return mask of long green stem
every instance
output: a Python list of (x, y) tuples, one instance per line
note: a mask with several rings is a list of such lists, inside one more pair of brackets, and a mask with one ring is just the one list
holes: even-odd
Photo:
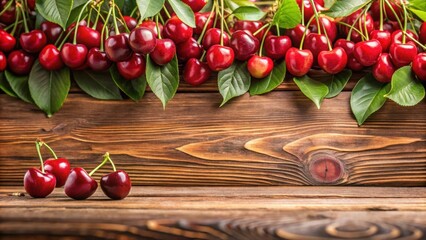
[(426, 45), (424, 45), (417, 40), (409, 34), (406, 34), (407, 37), (421, 47), (425, 50), (426, 50)]
[(404, 26), (403, 30), (402, 43), (405, 44), (406, 42), (406, 36), (408, 21), (408, 16), (406, 7), (403, 1), (404, 0), (400, 0), (403, 10), (404, 14)]
[(27, 19), (25, 15), (25, 13), (22, 7), (22, 5), (17, 5), (16, 7), (20, 9), (23, 19), (23, 21), (25, 32), (29, 32), (28, 24), (27, 23)]
[(112, 0), (112, 4), (111, 8), (114, 10), (112, 10), (114, 27), (115, 29), (115, 33), (116, 35), (120, 34), (120, 32), (118, 26), (116, 14), (115, 7), (115, 2), (116, 1)]
[(76, 44), (77, 33), (79, 24), (80, 24), (80, 21), (84, 11), (85, 11), (87, 7), (91, 2), (91, 0), (89, 0), (83, 7), (78, 16), (74, 32), (73, 44)]
[(124, 19), (124, 17), (121, 12), (121, 10), (117, 7), (119, 6), (115, 5), (116, 8), (120, 16), (120, 17), (119, 21), (123, 23), (122, 24), (124, 27), (127, 33), (128, 32), (129, 34), (130, 30), (127, 25)]
[(383, 0), (379, 0), (379, 5), (380, 17), (380, 21), (379, 19), (380, 23), (379, 30), (382, 31), (383, 31), (383, 12), (384, 4)]
[[(337, 23), (345, 26), (349, 28), (351, 28), (351, 30), (353, 30), (357, 32), (357, 33), (361, 35), (362, 38), (365, 38), (365, 36), (362, 32), (357, 29), (358, 28), (353, 27), (353, 25), (350, 25), (346, 23), (339, 21), (340, 22), (335, 22)], [(351, 39), (347, 39), (345, 40), (349, 40)]]
[(164, 4), (163, 9), (165, 13), (168, 18), (171, 18), (171, 16), (166, 7), (165, 6)]
[[(316, 8), (316, 6), (313, 0), (310, 0), (310, 2), (311, 6), (314, 11), (314, 14), (316, 21), (318, 29), (318, 34), (321, 34), (321, 27), (319, 19), (318, 12)], [(309, 26), (308, 24), (307, 26)]]
[(107, 152), (106, 152), (103, 157), (103, 160), (101, 164), (100, 164), (94, 169), (89, 173), (89, 176), (91, 176), (98, 170), (103, 166), (109, 161), (112, 167), (114, 172), (116, 171), (116, 169), (115, 165), (110, 157), (109, 153)]
[(403, 28), (402, 22), (401, 21), (398, 15), (395, 11), (391, 4), (390, 4), (388, 0), (384, 0), (390, 10), (391, 10), (395, 17), (401, 29), (402, 28)]
[(158, 20), (159, 12), (155, 17), (156, 27), (157, 31), (158, 39), (162, 39), (161, 32), (159, 27), (159, 23)]
[(262, 57), (262, 52), (264, 44), (267, 34), (267, 32), (271, 29), (272, 25), (269, 23), (265, 25), (268, 25), (268, 27), (265, 33), (262, 38), (261, 44), (259, 50), (259, 56)]
[(54, 159), (58, 159), (57, 155), (55, 153), (51, 147), (49, 145), (42, 141), (40, 141), (39, 144), (40, 146), (44, 146), (50, 151), (54, 158)]
[(20, 20), (21, 11), (17, 8), (15, 8), (15, 12), (16, 16), (15, 22), (12, 30), (10, 34), (13, 36), (15, 34), (18, 24), (19, 18)]
[(5, 13), (5, 12), (9, 10), (10, 7), (14, 1), (13, 0), (9, 0), (5, 6), (4, 7), (2, 11), (0, 11), (0, 16)]
[(216, 5), (213, 5), (212, 11), (210, 13), (205, 24), (201, 33), (197, 42), (200, 44), (203, 38), (209, 24), (209, 23), (215, 12), (214, 11)]
[(221, 32), (220, 45), (223, 46), (224, 44), (224, 20), (225, 22), (223, 15), (224, 17), (224, 0), (221, 0)]
[(37, 152), (40, 160), (41, 169), (42, 173), (45, 173), (44, 167), (44, 163), (41, 153), (40, 148), (40, 144), (37, 140), (35, 143)]
[[(362, 15), (363, 14), (359, 14), (355, 20), (352, 24), (348, 32), (348, 36), (347, 36), (346, 40), (349, 40), (347, 41), (351, 40), (352, 31), (357, 28), (355, 28), (356, 23), (358, 23)], [(358, 32), (361, 32), (361, 29), (359, 29), (360, 31)]]
[(307, 27), (306, 26), (309, 26), (312, 21), (313, 21), (314, 17), (312, 16), (309, 20), (307, 24), (305, 27), (305, 29), (300, 43), (299, 48), (301, 50), (303, 49), (303, 45), (307, 34), (307, 31), (310, 29)]
[(103, 39), (105, 39), (104, 37), (104, 33), (105, 35), (107, 31), (106, 30), (108, 27), (108, 22), (111, 15), (111, 13), (112, 9), (110, 9), (106, 18), (105, 23), (102, 29), (101, 33), (101, 37), (102, 41), (101, 40), (100, 50), (103, 51), (104, 49), (104, 43)]

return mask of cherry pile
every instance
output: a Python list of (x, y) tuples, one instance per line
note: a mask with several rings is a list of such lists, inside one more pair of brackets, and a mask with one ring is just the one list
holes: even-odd
[[(96, 191), (98, 184), (95, 179), (91, 177), (94, 173), (108, 162), (112, 165), (113, 172), (103, 176), (100, 182), (101, 188), (105, 195), (112, 199), (117, 200), (124, 199), (129, 193), (131, 189), (131, 182), (127, 173), (122, 170), (117, 170), (108, 153), (104, 154), (102, 163), (88, 174), (85, 169), (78, 167), (71, 169), (69, 161), (65, 158), (58, 158), (54, 151), (45, 142), (37, 140), (36, 147), (41, 164), (40, 169), (34, 167), (29, 169), (25, 174), (24, 179), (24, 188), (29, 195), (35, 198), (44, 198), (53, 192), (54, 188), (64, 187), (65, 195), (76, 200), (81, 200), (89, 198)], [(43, 161), (40, 149), (43, 146), (49, 150), (54, 157)]]

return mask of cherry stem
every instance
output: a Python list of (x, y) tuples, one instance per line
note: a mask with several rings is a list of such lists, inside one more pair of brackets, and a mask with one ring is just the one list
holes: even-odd
[(261, 32), (263, 30), (268, 27), (269, 27), (269, 24), (266, 24), (264, 25), (257, 30), (253, 33), (253, 36), (255, 36)]
[(115, 30), (115, 34), (117, 35), (121, 33), (120, 32), (118, 26), (116, 14), (116, 5), (114, 0), (112, 0), (112, 4), (111, 8), (112, 6), (113, 21)]
[[(74, 31), (73, 45), (74, 44), (76, 44), (77, 33), (79, 24), (80, 24), (80, 21), (84, 11), (85, 11), (87, 7), (91, 2), (92, 1), (88, 1), (83, 7), (78, 16), (76, 24)], [(71, 30), (70, 32), (72, 32)]]
[(402, 28), (403, 28), (402, 22), (401, 21), (398, 15), (395, 11), (392, 6), (389, 2), (388, 0), (384, 0), (386, 4), (387, 4), (389, 9), (391, 10), (395, 17), (401, 29)]
[(39, 141), (40, 147), (43, 146), (45, 146), (51, 153), (53, 155), (54, 159), (58, 159), (58, 158), (57, 156), (53, 150), (49, 145), (42, 141)]
[[(355, 20), (352, 24), (348, 32), (348, 36), (347, 36), (346, 40), (351, 40), (352, 31), (355, 30), (360, 30), (356, 32), (361, 33), (362, 35), (363, 40), (365, 37), (364, 33), (363, 35), (361, 29), (361, 28), (359, 29), (355, 28), (356, 23), (359, 23), (360, 18), (361, 18), (362, 14), (360, 14)], [(360, 25), (360, 24), (357, 26), (360, 27)], [(340, 23), (339, 20), (338, 23)]]
[(16, 16), (15, 22), (13, 26), (13, 28), (11, 32), (12, 37), (14, 35), (18, 25), (18, 22), (20, 18), (21, 10), (20, 12), (18, 8), (15, 8), (15, 12)]
[(268, 27), (265, 33), (262, 38), (261, 44), (259, 50), (259, 56), (262, 57), (262, 52), (264, 44), (267, 34), (267, 32), (271, 29), (272, 25), (269, 23), (264, 26), (268, 26)]
[[(15, 25), (16, 24), (12, 24), (8, 26), (3, 29), (3, 30), (7, 31), (14, 27)], [(23, 22), (22, 20), (21, 20), (16, 23), (19, 24)]]
[(424, 45), (417, 40), (409, 34), (406, 34), (406, 38), (407, 37), (411, 40), (417, 44), (422, 48), (425, 50), (426, 50), (426, 45)]
[(40, 149), (40, 145), (41, 143), (37, 141), (35, 143), (37, 152), (40, 160), (41, 168), (42, 173), (45, 173), (44, 164), (44, 163), (41, 153)]
[(314, 17), (312, 16), (309, 20), (307, 24), (305, 27), (305, 28), (300, 44), (299, 49), (301, 50), (303, 49), (303, 45), (307, 34), (307, 31), (310, 29), (307, 27), (306, 26), (309, 26), (312, 21), (313, 21)]
[[(310, 2), (311, 6), (314, 11), (314, 15), (317, 23), (318, 30), (318, 34), (321, 34), (321, 29), (320, 25), (321, 26), (319, 21), (318, 12), (316, 8), (316, 6), (313, 0), (310, 0)], [(309, 26), (308, 24), (307, 26)]]
[(109, 19), (111, 16), (112, 10), (110, 9), (107, 16), (105, 20), (105, 23), (102, 29), (101, 33), (101, 37), (102, 41), (101, 40), (100, 50), (103, 51), (104, 49), (104, 43), (103, 38), (104, 40), (104, 34), (105, 34), (108, 32), (104, 30), (108, 29), (107, 28)]
[(95, 30), (98, 24), (99, 20), (99, 19), (101, 16), (101, 14), (99, 10), (97, 9), (92, 5), (91, 7), (91, 11), (92, 9), (96, 11), (97, 13), (94, 24), (93, 23), (92, 29), (93, 29)]
[(364, 25), (365, 37), (368, 41), (369, 39), (369, 33), (367, 27), (367, 12), (368, 6), (365, 11), (363, 17), (364, 15)]
[(381, 0), (379, 2), (380, 21), (379, 19), (380, 23), (379, 30), (382, 31), (383, 31), (383, 14), (384, 6), (384, 2), (385, 1)]
[(225, 22), (224, 17), (224, 0), (221, 0), (221, 34), (220, 45), (223, 46), (224, 44), (224, 20)]
[(8, 1), (6, 5), (5, 5), (3, 10), (1, 11), (0, 12), (0, 16), (5, 13), (9, 9), (13, 2), (13, 0), (9, 0), (11, 1)]
[(110, 157), (109, 153), (107, 152), (106, 152), (103, 157), (103, 160), (101, 164), (100, 164), (94, 169), (89, 173), (89, 176), (91, 176), (98, 170), (103, 166), (109, 161), (112, 167), (114, 172), (116, 171), (116, 169), (115, 165)]
[(407, 18), (408, 18), (407, 10), (405, 5), (403, 1), (404, 0), (400, 0), (404, 13), (404, 26), (403, 30), (402, 43), (405, 44), (406, 42), (406, 35), (408, 34), (406, 34), (408, 22)]
[(155, 17), (156, 26), (158, 34), (158, 39), (162, 39), (161, 32), (159, 27), (158, 18), (159, 14), (158, 13)]
[[(351, 28), (351, 30), (353, 30), (357, 32), (357, 33), (361, 35), (362, 38), (366, 38), (365, 37), (364, 33), (363, 33), (356, 28), (353, 27), (353, 25), (350, 25), (346, 23), (342, 22), (337, 22), (337, 23), (345, 26), (349, 28)], [(346, 39), (346, 40), (350, 40), (350, 37)], [(350, 36), (350, 34), (347, 35)]]
[[(70, 29), (70, 31), (66, 34), (64, 38), (58, 47), (58, 50), (60, 50), (64, 44), (65, 44), (68, 39), (68, 38), (74, 31), (76, 27), (75, 25), (74, 27)], [(56, 46), (57, 44), (61, 39), (62, 33), (55, 43)]]
[(27, 23), (27, 19), (25, 15), (25, 13), (23, 9), (22, 5), (18, 4), (15, 6), (20, 9), (23, 19), (24, 28), (26, 33), (30, 32), (29, 31), (28, 25)]
[(119, 20), (122, 24), (127, 32), (130, 32), (130, 30), (127, 26), (126, 21), (125, 23), (124, 16), (122, 14), (120, 9), (119, 9), (117, 5), (115, 5), (116, 9), (117, 9), (120, 16), (120, 19)]
[(88, 18), (87, 27), (90, 27), (91, 20), (92, 14), (92, 8), (90, 8), (89, 11)]
[(204, 36), (210, 21), (211, 21), (211, 19), (214, 13), (214, 8), (215, 10), (216, 5), (214, 4), (210, 13), (204, 26), (199, 38), (197, 42), (199, 43), (197, 44), (200, 44)]
[(171, 18), (171, 16), (166, 7), (164, 6), (166, 5), (163, 5), (163, 9), (165, 13), (168, 18)]
[[(130, 15), (132, 18), (138, 9), (138, 7), (135, 7), (130, 14)], [(141, 18), (138, 23), (140, 24), (143, 20), (142, 18)]]
[(304, 1), (302, 0), (301, 3), (301, 15), (302, 19), (301, 17), (302, 21), (302, 25), (305, 25), (304, 14)]

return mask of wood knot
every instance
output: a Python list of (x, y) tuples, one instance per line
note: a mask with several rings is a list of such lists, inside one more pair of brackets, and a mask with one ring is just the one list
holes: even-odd
[(327, 155), (323, 156), (314, 157), (312, 161), (309, 162), (308, 168), (309, 172), (312, 177), (316, 182), (329, 184), (337, 182), (343, 178), (344, 174), (344, 170), (343, 163), (338, 159), (331, 156)]

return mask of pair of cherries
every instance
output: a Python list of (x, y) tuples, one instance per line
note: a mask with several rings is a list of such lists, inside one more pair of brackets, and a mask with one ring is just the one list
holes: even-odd
[[(24, 176), (24, 188), (29, 195), (35, 198), (42, 198), (46, 197), (53, 192), (54, 188), (58, 188), (64, 186), (65, 194), (69, 197), (78, 200), (82, 200), (91, 196), (96, 190), (98, 186), (96, 180), (91, 177), (96, 171), (108, 162), (110, 162), (113, 168), (113, 172), (103, 176), (101, 179), (100, 184), (103, 191), (109, 198), (116, 200), (123, 199), (129, 194), (131, 187), (131, 182), (127, 172), (120, 170), (116, 170), (115, 166), (108, 153), (104, 155), (102, 163), (88, 174), (83, 168), (79, 167), (71, 169), (68, 159), (62, 158), (58, 158), (52, 148), (42, 141), (37, 140), (35, 144), (41, 165), (39, 169), (34, 167), (27, 170)], [(43, 162), (40, 148), (44, 146), (50, 151), (54, 158), (50, 158)]]

